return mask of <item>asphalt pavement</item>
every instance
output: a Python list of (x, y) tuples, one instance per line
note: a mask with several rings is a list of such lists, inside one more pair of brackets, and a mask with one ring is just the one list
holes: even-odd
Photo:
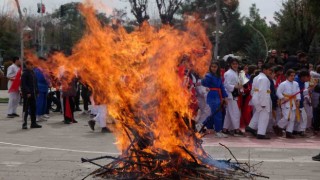
[[(98, 127), (95, 132), (91, 131), (87, 124), (89, 117), (76, 112), (77, 124), (64, 125), (62, 121), (62, 115), (59, 113), (50, 113), (51, 118), (47, 121), (41, 123), (44, 128), (23, 130), (21, 129), (22, 121), (22, 117), (11, 119), (6, 118), (7, 104), (0, 104), (0, 179), (3, 180), (42, 180), (81, 179), (97, 168), (96, 166), (85, 163), (81, 163), (81, 158), (92, 158), (107, 155), (117, 156), (119, 153), (116, 147), (114, 136), (110, 133), (101, 133)], [(228, 146), (239, 161), (253, 164), (263, 161), (262, 165), (257, 167), (259, 172), (271, 179), (306, 180), (320, 180), (320, 162), (311, 161), (311, 157), (320, 153), (320, 137), (312, 136), (308, 138), (301, 138), (290, 140), (283, 138), (274, 138), (271, 140), (258, 140), (252, 137), (236, 137), (220, 139), (216, 138), (212, 135), (208, 135), (203, 138), (204, 142), (203, 145), (207, 152), (213, 157), (219, 159), (228, 159), (232, 157), (226, 149), (218, 144), (221, 143)], [(106, 164), (111, 161), (106, 160), (98, 161), (101, 164)], [(21, 112), (22, 107), (20, 105), (18, 111)]]

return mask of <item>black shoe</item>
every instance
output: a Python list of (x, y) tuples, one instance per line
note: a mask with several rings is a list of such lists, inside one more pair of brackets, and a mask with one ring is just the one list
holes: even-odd
[(7, 118), (13, 118), (16, 117), (11, 114), (7, 114)]
[(257, 136), (257, 131), (249, 126), (248, 126), (245, 128), (245, 132), (251, 133), (253, 136)]
[(72, 123), (68, 120), (66, 120), (65, 119), (64, 124), (70, 124)]
[(239, 136), (237, 137), (244, 136), (244, 133), (240, 130), (235, 130), (234, 135), (235, 136)]
[(74, 120), (72, 120), (72, 123), (78, 123), (78, 121)]
[(94, 131), (95, 123), (95, 121), (93, 120), (89, 120), (88, 123), (89, 126), (92, 131)]
[(304, 131), (300, 131), (302, 132), (299, 132), (298, 136), (302, 138), (308, 137), (307, 136), (307, 135)]
[(14, 113), (10, 114), (15, 117), (20, 117), (18, 114)]
[(27, 123), (23, 123), (22, 128), (23, 129), (29, 129), (27, 127)]
[(295, 137), (291, 134), (293, 133), (287, 132), (286, 133), (286, 138), (291, 139), (295, 139)]
[(35, 123), (36, 124), (33, 124), (29, 127), (32, 128), (42, 128), (42, 126)]
[(299, 131), (294, 131), (293, 130), (292, 135), (299, 135)]
[(319, 155), (312, 157), (312, 160), (316, 161), (320, 161), (320, 153)]
[(59, 109), (57, 109), (55, 110), (51, 112), (61, 112), (61, 110)]
[(269, 140), (271, 138), (265, 135), (261, 135), (257, 134), (257, 139), (265, 140)]
[(78, 108), (76, 108), (75, 111), (82, 111), (82, 109)]
[(106, 127), (105, 127), (101, 129), (101, 133), (110, 133), (111, 132), (110, 129), (109, 129)]
[(278, 126), (273, 126), (274, 133), (278, 136), (281, 137), (283, 136), (283, 130)]

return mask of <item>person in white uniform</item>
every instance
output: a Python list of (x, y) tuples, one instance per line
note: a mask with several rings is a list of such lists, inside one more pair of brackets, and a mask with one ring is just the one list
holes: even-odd
[(228, 96), (227, 100), (226, 113), (224, 121), (223, 130), (222, 132), (226, 134), (231, 134), (232, 136), (233, 132), (235, 136), (244, 136), (243, 132), (241, 132), (240, 127), (240, 122), (241, 112), (238, 105), (238, 97), (242, 88), (240, 84), (238, 70), (239, 65), (239, 61), (235, 58), (229, 57), (227, 61), (230, 65), (230, 69), (224, 74), (224, 86), (226, 90)]
[(292, 134), (295, 123), (295, 119), (300, 120), (299, 102), (301, 98), (300, 91), (300, 89), (298, 83), (294, 81), (295, 75), (295, 71), (291, 69), (289, 69), (286, 73), (287, 80), (281, 83), (278, 88), (277, 91), (277, 95), (281, 102), (282, 118), (274, 128), (275, 132), (278, 136), (282, 136), (282, 129), (286, 129), (286, 138), (290, 138), (291, 139), (295, 138)]
[(272, 109), (272, 104), (270, 94), (271, 90), (270, 89), (270, 81), (267, 76), (269, 76), (272, 72), (271, 67), (269, 64), (266, 64), (262, 65), (262, 71), (258, 76), (254, 78), (252, 86), (252, 95), (251, 104), (255, 107), (255, 111), (251, 120), (249, 126), (246, 127), (246, 131), (251, 133), (255, 135), (256, 133), (257, 135), (257, 139), (270, 139), (270, 137), (266, 136), (266, 132), (269, 122), (270, 116)]
[[(7, 118), (11, 118), (18, 117), (20, 116), (17, 114), (17, 108), (19, 103), (20, 97), (19, 90), (17, 91), (13, 91), (9, 92), (9, 100), (8, 105)], [(6, 76), (8, 79), (8, 89), (9, 91), (11, 87), (13, 82), (16, 78), (17, 74), (20, 69), (21, 61), (20, 63), (19, 57), (14, 57), (13, 60), (13, 64), (8, 67)]]

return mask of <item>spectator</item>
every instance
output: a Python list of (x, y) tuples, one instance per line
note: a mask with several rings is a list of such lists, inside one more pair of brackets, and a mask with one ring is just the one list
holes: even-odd
[(36, 121), (36, 97), (38, 93), (38, 90), (36, 77), (33, 70), (33, 65), (30, 61), (26, 61), (25, 66), (26, 64), (26, 67), (22, 75), (21, 82), (22, 80), (21, 87), (23, 98), (23, 103), (24, 121), (22, 127), (22, 129), (27, 129), (27, 119), (29, 113), (31, 117), (31, 124), (30, 128), (41, 128), (42, 126), (37, 124)]
[(47, 103), (48, 89), (49, 87), (48, 82), (41, 69), (37, 68), (34, 68), (34, 72), (37, 79), (38, 91), (38, 95), (36, 99), (37, 109), (36, 113), (37, 117), (37, 121), (41, 121), (42, 120), (46, 121), (49, 117), (46, 113), (47, 109)]
[(20, 116), (17, 114), (17, 109), (19, 102), (20, 97), (19, 90), (20, 83), (21, 71), (20, 67), (21, 63), (18, 56), (13, 58), (13, 63), (12, 65), (8, 67), (7, 71), (8, 85), (9, 98), (8, 109), (7, 118), (11, 118), (18, 117)]

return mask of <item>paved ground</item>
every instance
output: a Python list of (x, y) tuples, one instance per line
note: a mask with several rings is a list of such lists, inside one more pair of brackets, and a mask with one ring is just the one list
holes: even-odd
[[(64, 179), (68, 180), (75, 179), (81, 179), (97, 168), (89, 164), (83, 164), (79, 161), (81, 157), (93, 158), (103, 155), (112, 155), (117, 156), (118, 152), (114, 144), (115, 141), (112, 134), (103, 134), (98, 131), (92, 132), (87, 125), (88, 116), (83, 116), (77, 113), (78, 124), (66, 125), (62, 123), (62, 116), (58, 113), (52, 113), (49, 121), (40, 123), (43, 125), (43, 129), (35, 129), (21, 130), (22, 118), (9, 119), (5, 118), (6, 114), (6, 104), (0, 104), (0, 180), (22, 180), (30, 179), (34, 180), (41, 179), (50, 180), (54, 179), (59, 180)], [(320, 137), (313, 137), (306, 139), (289, 140), (282, 138), (278, 138), (268, 141), (260, 141), (250, 137), (242, 138), (236, 138), (216, 139), (212, 135), (204, 137), (204, 147), (213, 157), (227, 159), (231, 157), (229, 153), (218, 144), (222, 143), (230, 147), (235, 156), (242, 161), (248, 161), (252, 164), (262, 161), (264, 161), (259, 170), (272, 179), (320, 180), (320, 162), (313, 162), (310, 157), (320, 152)], [(100, 161), (101, 164), (107, 164), (107, 161)], [(21, 106), (18, 111), (21, 112)]]

